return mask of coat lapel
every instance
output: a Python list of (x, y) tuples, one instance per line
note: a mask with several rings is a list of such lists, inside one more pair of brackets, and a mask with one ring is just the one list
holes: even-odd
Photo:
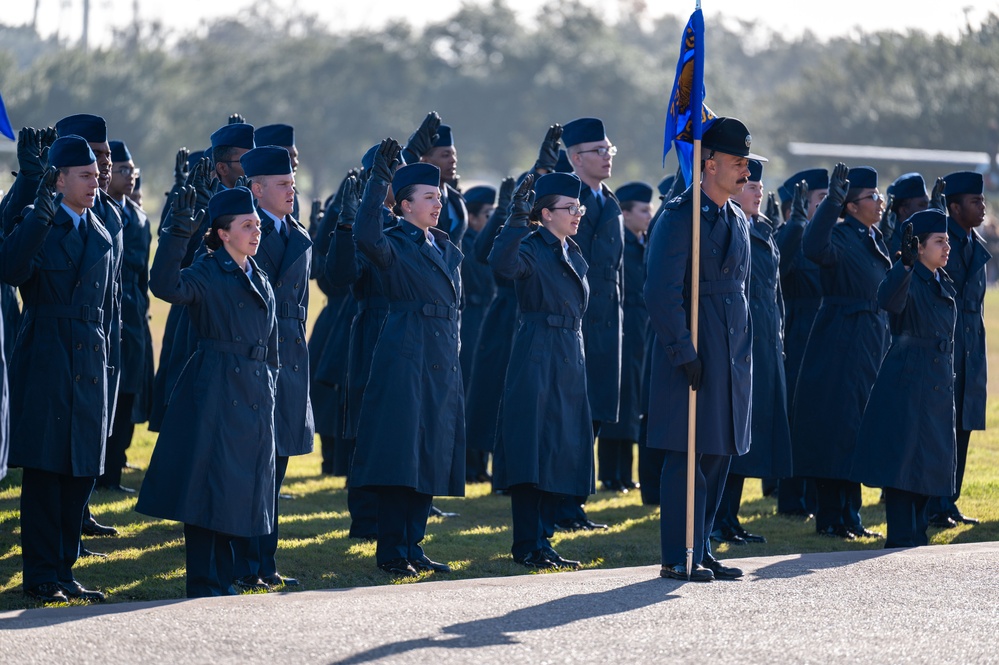
[(103, 260), (104, 256), (111, 252), (111, 237), (104, 225), (99, 222), (93, 214), (88, 210), (84, 216), (82, 222), (87, 224), (87, 237), (81, 262), (80, 275), (86, 273)]
[(278, 272), (278, 276), (282, 276), (312, 247), (312, 243), (306, 231), (296, 222), (288, 223), (286, 218), (289, 236), (282, 260), (280, 268)]
[(79, 270), (82, 261), (84, 250), (84, 244), (82, 239), (76, 229), (71, 218), (63, 209), (58, 210), (54, 221), (53, 226), (61, 231), (63, 235), (59, 240), (59, 245), (66, 254), (69, 265), (74, 266)]

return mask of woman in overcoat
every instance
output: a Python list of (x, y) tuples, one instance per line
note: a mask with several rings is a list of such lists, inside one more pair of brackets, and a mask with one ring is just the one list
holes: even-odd
[(260, 238), (260, 223), (249, 190), (239, 187), (216, 194), (209, 203), (210, 228), (204, 242), (208, 250), (183, 271), (180, 267), (189, 236), (196, 230), (202, 213), (194, 217), (193, 189), (173, 200), (169, 229), (163, 234), (151, 269), (150, 287), (154, 294), (170, 303), (187, 305), (193, 329), (198, 337), (196, 351), (186, 365), (168, 403), (162, 428), (136, 506), (136, 512), (185, 523), (188, 597), (234, 594), (232, 538), (261, 536), (271, 532), (275, 497), (275, 458), (274, 415), (278, 358), (275, 300), (268, 279), (253, 260)]
[[(429, 560), (421, 546), (434, 495), (463, 496), (465, 458), (462, 381), (459, 362), (458, 309), (461, 298), (460, 251), (436, 225), (441, 208), (438, 167), (420, 162), (397, 169), (401, 147), (391, 138), (380, 145), (353, 228), (357, 248), (378, 268), (389, 309), (373, 353), (369, 379), (363, 397), (349, 482), (353, 486), (374, 488), (378, 493), (377, 566), (388, 573), (411, 577), (421, 570), (448, 572), (449, 566)], [(396, 202), (395, 212), (402, 217), (397, 225), (385, 230), (381, 210), (390, 185)]]
[[(817, 533), (849, 539), (879, 535), (864, 528), (860, 515), (860, 485), (849, 480), (861, 419), (883, 357), (888, 330), (887, 314), (877, 302), (878, 287), (891, 265), (878, 225), (881, 215), (881, 196), (877, 189), (877, 172), (869, 167), (848, 168), (838, 163), (830, 178), (829, 193), (805, 229), (802, 242), (803, 255), (820, 266), (823, 298), (805, 349), (793, 403), (792, 438), (795, 472), (801, 476), (815, 478), (818, 498)], [(844, 222), (835, 223), (842, 214)]]
[[(581, 184), (576, 175), (553, 172), (538, 179), (535, 202), (532, 192), (533, 174), (526, 177), (515, 195), (512, 212), (496, 239), (488, 260), (498, 276), (515, 281), (521, 314), (503, 390), (494, 463), (494, 485), (510, 491), (513, 519), (513, 560), (529, 568), (548, 569), (559, 567), (579, 568), (579, 562), (562, 558), (551, 546), (557, 507), (563, 496), (589, 495), (594, 492), (593, 471), (592, 421), (588, 407), (586, 373), (581, 327), (588, 300), (587, 265), (577, 245), (569, 238), (576, 233), (585, 208), (579, 204)], [(528, 227), (528, 219), (541, 223), (537, 228)]]
[(884, 488), (887, 528), (886, 548), (927, 545), (927, 503), (930, 497), (953, 494), (957, 457), (955, 431), (954, 370), (955, 286), (944, 270), (950, 252), (946, 216), (935, 209), (916, 212), (902, 229), (902, 259), (892, 267), (878, 289), (878, 302), (889, 314), (893, 341), (879, 372), (861, 424), (853, 466), (853, 479), (869, 486)]

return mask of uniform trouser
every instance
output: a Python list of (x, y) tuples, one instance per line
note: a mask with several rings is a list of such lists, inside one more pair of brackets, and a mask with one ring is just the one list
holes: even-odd
[(413, 488), (394, 486), (380, 486), (375, 489), (378, 499), (376, 563), (380, 565), (398, 559), (404, 559), (412, 561), (425, 555), (420, 543), (424, 538), (433, 495), (420, 493)]
[(816, 528), (819, 533), (832, 528), (843, 526), (853, 529), (862, 528), (862, 522), (860, 516), (860, 510), (862, 501), (860, 483), (838, 479), (815, 478), (817, 502)]
[(236, 591), (232, 588), (234, 559), (233, 550), (233, 536), (190, 524), (184, 523), (186, 566), (186, 594), (188, 598), (234, 595)]
[[(961, 494), (969, 447), (971, 434), (969, 430), (958, 429), (956, 433), (957, 453), (957, 462), (955, 484), (955, 493), (949, 497), (932, 497), (929, 501), (927, 508), (927, 515), (946, 515), (954, 516), (960, 513), (956, 503)], [(958, 419), (962, 416), (959, 410)]]
[(887, 534), (885, 548), (910, 547), (928, 545), (927, 529), (928, 525), (927, 512), (926, 508), (929, 496), (893, 488), (884, 488), (887, 525)]
[(777, 513), (782, 514), (794, 514), (803, 511), (813, 514), (817, 511), (817, 502), (815, 484), (811, 479), (793, 477), (779, 479), (777, 493)]
[[(687, 452), (665, 451), (665, 458), (661, 478), (661, 548), (663, 565), (675, 565), (686, 561)], [(696, 565), (704, 559), (706, 538), (713, 528), (732, 456), (697, 454), (695, 464), (693, 560)]]
[(275, 475), (275, 488), (272, 530), (270, 534), (248, 538), (240, 537), (233, 537), (234, 564), (233, 569), (235, 579), (256, 575), (261, 578), (277, 573), (276, 560), (276, 552), (279, 538), (278, 534), (279, 502), (280, 489), (286, 474), (289, 458), (285, 456), (276, 456)]
[(622, 439), (601, 438), (597, 444), (599, 480), (604, 483), (623, 483), (627, 486), (632, 482), (633, 451), (634, 442)]
[(30, 468), (23, 468), (20, 509), (23, 574), (23, 587), (27, 589), (45, 583), (72, 582), (74, 578), (72, 569), (79, 556), (84, 508), (94, 487), (94, 477), (77, 477)]
[(532, 552), (550, 547), (550, 540), (554, 531), (554, 516), (562, 495), (556, 494), (538, 489), (534, 484), (517, 484), (508, 489), (511, 499), (513, 543), (511, 551), (515, 560), (522, 559)]
[[(587, 495), (564, 495), (559, 502), (554, 516), (555, 522), (561, 522), (572, 521), (579, 522), (586, 521), (588, 517), (583, 506), (587, 499)], [(595, 440), (599, 437), (600, 423), (593, 420), (592, 425)]]
[(105, 458), (105, 473), (99, 477), (97, 482), (98, 486), (117, 486), (121, 484), (122, 469), (127, 461), (126, 451), (130, 444), (134, 433), (134, 425), (131, 419), (131, 414), (136, 394), (119, 392), (111, 436), (107, 438)]
[(746, 476), (735, 474), (730, 472), (727, 477), (718, 511), (715, 520), (715, 529), (725, 527), (736, 529), (740, 527), (738, 516)]
[(465, 474), (467, 479), (471, 481), (478, 481), (479, 478), (488, 474), (488, 464), (489, 452), (484, 450), (475, 449), (470, 447), (466, 447), (466, 469)]
[(323, 473), (338, 476), (348, 476), (353, 451), (353, 445), (354, 439), (346, 439), (325, 435), (320, 435), (322, 460), (321, 468)]
[(660, 482), (665, 454), (664, 450), (647, 447), (647, 427), (645, 418), (642, 423), (638, 452), (639, 457), (638, 468), (641, 496), (643, 505), (659, 505), (660, 499)]
[(348, 537), (365, 539), (377, 537), (378, 501), (378, 494), (369, 488), (347, 487), (347, 503), (351, 521)]

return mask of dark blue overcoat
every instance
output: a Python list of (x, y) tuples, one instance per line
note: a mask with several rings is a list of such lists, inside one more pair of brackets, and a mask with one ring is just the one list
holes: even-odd
[(612, 423), (618, 421), (621, 383), (624, 283), (624, 226), (620, 205), (609, 188), (601, 183), (603, 205), (598, 204), (592, 190), (584, 185), (580, 200), (588, 209), (581, 219), (575, 239), (589, 267), (588, 280), (591, 289), (590, 302), (584, 323), (583, 332), (587, 361), (588, 392), (591, 415), (595, 421)]
[(150, 301), (148, 288), (150, 249), (152, 235), (150, 222), (145, 212), (130, 199), (126, 199), (122, 209), (123, 221), (122, 237), (123, 247), (121, 274), (122, 327), (121, 354), (121, 378), (120, 389), (123, 393), (138, 395), (132, 416), (133, 422), (144, 422), (147, 418), (152, 395), (153, 368), (152, 341), (149, 325), (149, 311)]
[[(494, 274), (496, 293), (485, 312), (473, 357), (471, 374), (468, 378), (466, 419), (466, 440), (469, 448), (486, 451), (494, 451), (499, 409), (503, 388), (502, 381), (497, 379), (506, 375), (515, 332), (519, 319), (519, 307), (513, 281)], [(485, 226), (476, 239), (474, 259), (466, 256), (465, 263), (474, 260), (485, 265), (497, 234), (506, 218), (506, 212), (496, 208)]]
[(783, 356), (783, 304), (779, 278), (779, 252), (774, 241), (770, 224), (764, 216), (750, 224), (751, 263), (750, 278), (748, 285), (753, 334), (752, 351), (753, 355), (751, 448), (748, 453), (732, 460), (729, 472), (749, 477), (770, 478), (787, 478), (792, 476), (792, 457)]
[(939, 280), (919, 261), (910, 272), (899, 260), (889, 271), (878, 291), (878, 302), (890, 315), (892, 343), (880, 369), (862, 420), (852, 470), (852, 479), (872, 487), (887, 487), (930, 496), (949, 496), (954, 493), (957, 458), (955, 427), (953, 356), (953, 334), (956, 317), (955, 288), (949, 277), (941, 270)]
[(270, 533), (274, 514), (275, 474), (274, 411), (279, 362), (274, 296), (265, 273), (250, 259), (253, 272), (249, 277), (223, 248), (199, 256), (188, 268), (180, 269), (188, 238), (162, 233), (151, 271), (150, 288), (158, 298), (187, 307), (198, 342), (170, 397), (162, 427), (135, 508), (139, 513), (194, 525), (233, 536), (251, 537)]
[(666, 204), (666, 212), (653, 229), (647, 254), (646, 304), (655, 336), (649, 392), (648, 447), (687, 452), (688, 406), (689, 385), (682, 365), (700, 356), (704, 374), (697, 396), (697, 452), (714, 455), (743, 455), (749, 450), (752, 386), (752, 333), (746, 285), (750, 270), (750, 247), (748, 223), (740, 208), (726, 201), (727, 220), (717, 205), (702, 194), (699, 318), (698, 341), (695, 353), (689, 324), (692, 188)]
[(389, 308), (374, 350), (369, 378), (362, 401), (355, 451), (349, 481), (351, 487), (378, 486), (400, 486), (414, 489), (421, 494), (463, 496), (465, 463), (463, 391), (459, 362), (458, 307), (461, 299), (460, 250), (448, 241), (446, 233), (435, 228), (429, 229), (441, 251), (432, 246), (421, 229), (403, 220), (388, 230), (383, 229), (382, 209), (388, 184), (372, 178), (368, 183), (353, 228), (357, 247), (378, 269)]
[(861, 420), (882, 360), (888, 334), (888, 317), (877, 301), (878, 288), (891, 265), (879, 229), (869, 229), (851, 215), (837, 225), (839, 206), (826, 198), (805, 231), (802, 246), (806, 256), (821, 266), (823, 297), (803, 357), (792, 413), (792, 437), (795, 472), (798, 476), (850, 480), (851, 466)]
[(581, 330), (589, 293), (586, 277), (587, 267), (577, 245), (570, 239), (565, 255), (561, 242), (547, 230), (505, 225), (496, 239), (489, 261), (497, 275), (515, 281), (521, 315), (504, 384), (493, 470), (493, 485), (499, 489), (527, 483), (547, 492), (584, 497), (594, 492), (592, 422), (587, 404), (586, 364)]
[(64, 208), (59, 208), (51, 225), (38, 221), (32, 209), (12, 230), (0, 249), (0, 274), (5, 282), (19, 287), (24, 307), (10, 364), (10, 465), (81, 477), (97, 477), (103, 473), (105, 445), (110, 423), (112, 387), (108, 372), (113, 324), (113, 240), (98, 218), (88, 210), (84, 217), (88, 230), (85, 245)]
[(462, 346), (460, 357), (463, 376), (466, 380), (466, 398), (469, 392), (473, 361), (485, 315), (495, 295), (496, 286), (492, 271), (489, 266), (480, 262), (475, 259), (475, 243), (480, 232), (469, 227), (463, 236), (461, 248), (464, 255), (468, 258), (461, 263), (461, 271), (464, 299), (461, 318), (460, 335)]
[(625, 229), (624, 318), (622, 348), (621, 386), (619, 416), (617, 423), (606, 423), (601, 426), (600, 436), (607, 439), (618, 439), (630, 442), (638, 442), (645, 409), (643, 398), (643, 385), (646, 372), (647, 349), (650, 342), (651, 330), (644, 299), (646, 242)]
[(285, 217), (288, 233), (287, 241), (276, 231), (274, 220), (262, 210), (257, 209), (261, 220), (261, 238), (255, 260), (267, 276), (275, 297), (281, 370), (278, 376), (275, 412), (275, 438), (277, 455), (284, 457), (307, 454), (313, 450), (315, 430), (310, 394), (309, 352), (306, 340), (306, 322), (308, 313), (312, 242), (306, 229), (291, 217)]
[(960, 401), (962, 420), (957, 426), (964, 430), (984, 430), (986, 425), (985, 414), (987, 394), (987, 360), (983, 306), (987, 286), (986, 265), (992, 257), (979, 233), (973, 230), (971, 239), (972, 255), (970, 262), (964, 259), (964, 244), (968, 234), (951, 219), (948, 219), (948, 232), (951, 250), (946, 269), (956, 288), (957, 320), (955, 331), (955, 370), (956, 374), (955, 397)]

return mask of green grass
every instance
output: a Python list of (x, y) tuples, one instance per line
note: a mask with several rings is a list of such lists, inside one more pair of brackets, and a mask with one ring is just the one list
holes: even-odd
[[(374, 544), (347, 539), (349, 523), (343, 479), (321, 475), (319, 452), (292, 459), (283, 491), (296, 497), (281, 503), (281, 539), (278, 555), (279, 571), (302, 580), (301, 589), (321, 589), (401, 583), (380, 572), (374, 565)], [(93, 495), (90, 506), (98, 521), (119, 528), (118, 538), (84, 538), (87, 548), (109, 554), (107, 559), (83, 558), (75, 568), (77, 578), (88, 588), (99, 588), (108, 593), (108, 603), (184, 597), (184, 559), (182, 525), (146, 517), (131, 510), (136, 499), (102, 491)], [(434, 503), (444, 510), (461, 513), (457, 518), (431, 520), (424, 545), (430, 557), (450, 564), (455, 571), (449, 576), (424, 574), (417, 582), (432, 579), (459, 579), (531, 574), (513, 562), (509, 554), (511, 538), (509, 498), (491, 495), (486, 484), (472, 484), (463, 499), (441, 498)], [(637, 492), (621, 495), (601, 492), (591, 498), (586, 508), (593, 519), (613, 525), (606, 531), (556, 535), (554, 546), (566, 557), (583, 560), (585, 568), (610, 568), (657, 564), (659, 559), (659, 510), (641, 505)], [(982, 520), (980, 525), (930, 531), (932, 544), (999, 541), (999, 375), (991, 381), (987, 431), (973, 433), (961, 510)], [(747, 481), (740, 517), (748, 530), (767, 536), (768, 544), (717, 548), (721, 558), (881, 548), (883, 541), (870, 539), (848, 542), (815, 536), (813, 524), (776, 516), (775, 500), (761, 496), (759, 481)], [(22, 596), (18, 505), (21, 471), (13, 470), (0, 484), (0, 611), (35, 606)], [(863, 518), (869, 529), (885, 532), (885, 517), (878, 490), (865, 488)], [(139, 427), (129, 453), (130, 463), (146, 468), (156, 436)], [(986, 309), (989, 339), (994, 347), (999, 339), (999, 292), (990, 292)], [(142, 469), (125, 473), (123, 484), (138, 488), (144, 475)], [(153, 314), (161, 323), (166, 311), (158, 304)], [(990, 367), (999, 368), (999, 358), (990, 353)]]

